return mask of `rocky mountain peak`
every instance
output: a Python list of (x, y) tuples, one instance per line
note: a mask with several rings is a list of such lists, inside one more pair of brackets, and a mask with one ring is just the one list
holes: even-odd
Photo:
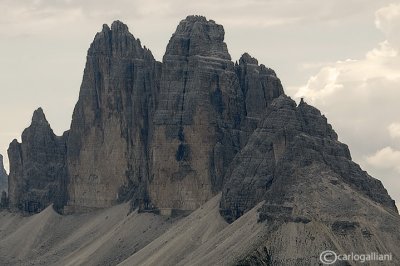
[(122, 22), (118, 20), (114, 21), (111, 25), (111, 31), (121, 33), (129, 33), (129, 30), (127, 25)]
[(11, 143), (8, 150), (8, 156), (10, 160), (9, 195), (12, 209), (16, 208), (29, 213), (39, 212), (52, 203), (54, 203), (55, 210), (64, 205), (65, 188), (64, 186), (66, 178), (65, 167), (65, 161), (66, 149), (65, 140), (66, 136), (60, 137), (56, 136), (50, 126), (46, 118), (42, 108), (38, 108), (33, 114), (31, 125), (23, 131), (20, 144), (16, 139)]
[(40, 106), (38, 109), (34, 111), (32, 118), (32, 124), (37, 124), (50, 126), (49, 125), (43, 110)]
[(49, 122), (47, 121), (46, 117), (42, 108), (38, 108), (38, 109), (34, 111), (31, 122), (31, 125), (23, 131), (22, 137), (22, 141), (29, 141), (37, 136), (41, 138), (44, 138), (45, 136), (54, 135), (53, 131), (50, 126)]
[[(7, 225), (0, 235), (0, 257), (4, 265), (63, 262), (73, 264), (78, 262), (71, 257), (79, 247), (74, 239), (84, 239), (83, 255), (78, 253), (80, 263), (98, 265), (121, 262), (128, 256), (133, 255), (124, 265), (154, 264), (161, 265), (215, 265), (222, 263), (240, 265), (318, 265), (321, 250), (353, 251), (358, 255), (376, 251), (393, 254), (393, 265), (399, 265), (400, 243), (398, 210), (380, 181), (370, 176), (352, 161), (348, 146), (338, 141), (336, 133), (320, 111), (302, 100), (299, 105), (284, 93), (281, 82), (273, 70), (261, 64), (248, 53), (244, 53), (237, 64), (232, 63), (225, 43), (223, 27), (202, 16), (189, 16), (180, 22), (169, 43), (162, 63), (155, 61), (150, 52), (129, 31), (127, 26), (119, 21), (103, 25), (89, 49), (78, 102), (75, 107), (70, 130), (59, 136), (54, 135), (41, 107), (34, 112), (31, 125), (23, 132), (21, 143), (14, 139), (8, 150), (10, 165), (8, 195), (1, 193), (0, 208), (5, 206), (28, 213), (40, 212), (52, 204), (56, 211), (65, 214), (98, 210), (92, 215), (53, 216), (49, 209), (33, 218), (9, 228), (14, 232), (7, 233)], [(23, 258), (15, 248), (21, 241), (21, 232), (26, 232), (38, 228), (30, 242), (41, 244), (24, 246)], [(98, 209), (111, 207), (125, 201), (131, 201), (131, 210), (139, 208), (127, 216), (125, 206), (120, 206), (103, 212)], [(169, 251), (173, 244), (173, 253), (164, 264), (153, 250)], [(159, 230), (177, 221), (176, 225), (163, 236), (158, 235)], [(99, 244), (98, 236), (111, 233), (113, 237), (103, 239), (108, 245)], [(148, 212), (175, 217), (171, 219), (141, 213)], [(73, 242), (71, 254), (61, 242)], [(62, 241), (64, 233), (73, 236), (73, 241)], [(115, 224), (127, 224), (121, 231), (115, 231)], [(83, 217), (82, 221), (73, 226), (72, 220)], [(146, 217), (158, 223), (148, 226)], [(0, 224), (5, 219), (10, 215), (0, 215)], [(0, 176), (4, 171), (0, 155)], [(178, 222), (178, 216), (191, 215)], [(54, 254), (67, 255), (60, 260)], [(121, 223), (122, 215), (128, 220)], [(127, 231), (139, 234), (126, 235)], [(60, 249), (52, 249), (55, 243)], [(218, 213), (230, 224), (223, 221)]]
[(139, 58), (143, 58), (144, 54), (144, 49), (142, 48), (140, 40), (135, 38), (129, 31), (128, 26), (120, 21), (118, 20), (112, 23), (110, 28), (107, 24), (103, 24), (102, 31), (97, 33), (94, 40), (89, 49), (88, 54), (90, 56), (97, 56), (101, 55), (111, 57), (109, 56), (124, 57)]
[(247, 53), (244, 53), (241, 57), (239, 61), (239, 64), (253, 64), (258, 65), (258, 60), (246, 52)]
[[(148, 166), (148, 144), (151, 132), (151, 122), (156, 99), (161, 66), (156, 62), (150, 51), (142, 46), (140, 40), (135, 38), (129, 31), (127, 25), (119, 21), (114, 21), (111, 26), (103, 25), (103, 30), (96, 35), (89, 49), (79, 99), (75, 107), (67, 144), (68, 153), (67, 160), (68, 173), (73, 177), (69, 184), (69, 199), (65, 212), (78, 212), (87, 210), (91, 208), (108, 207), (127, 198), (144, 201), (144, 193), (146, 184), (143, 180), (147, 180)], [(111, 166), (104, 163), (104, 158), (114, 162)]]
[[(205, 16), (197, 15), (190, 15), (186, 17), (185, 21), (194, 22), (201, 22), (206, 23), (207, 21), (206, 17)], [(213, 22), (215, 21), (211, 20), (209, 20)]]
[(166, 56), (183, 56), (187, 57), (192, 56), (201, 56), (212, 57), (229, 60), (231, 59), (224, 41), (224, 37), (225, 33), (222, 25), (217, 24), (212, 20), (208, 20), (202, 16), (189, 16), (180, 22), (174, 34), (173, 34), (167, 47)]
[(111, 30), (109, 26), (107, 25), (109, 24), (103, 24), (102, 28), (102, 32), (109, 32)]

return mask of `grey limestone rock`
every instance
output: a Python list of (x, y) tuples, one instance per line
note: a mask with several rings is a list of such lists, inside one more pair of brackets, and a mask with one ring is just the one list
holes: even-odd
[(0, 208), (3, 208), (8, 206), (8, 194), (7, 196), (8, 188), (8, 176), (3, 164), (3, 157), (0, 153), (0, 196), (1, 194), (0, 203)]
[[(60, 211), (65, 204), (64, 213), (78, 212), (107, 207), (131, 199), (133, 207), (142, 210), (156, 210), (166, 214), (191, 212), (222, 190), (221, 213), (227, 221), (233, 221), (262, 200), (266, 203), (260, 210), (260, 222), (275, 221), (308, 225), (315, 220), (319, 213), (326, 216), (332, 202), (348, 205), (351, 199), (337, 200), (338, 195), (320, 194), (322, 207), (310, 201), (316, 190), (325, 191), (327, 187), (335, 191), (343, 187), (391, 213), (397, 213), (395, 205), (380, 182), (370, 176), (352, 161), (348, 147), (338, 141), (337, 135), (318, 110), (303, 101), (298, 105), (284, 94), (281, 82), (274, 71), (261, 64), (247, 53), (243, 54), (238, 63), (233, 63), (224, 40), (224, 30), (222, 26), (201, 16), (189, 16), (180, 22), (168, 45), (162, 62), (157, 62), (150, 51), (128, 31), (128, 26), (117, 20), (110, 26), (104, 25), (89, 48), (78, 102), (75, 107), (70, 130), (61, 137), (55, 137), (40, 108), (35, 112), (32, 124), (22, 135), (22, 143), (12, 141), (9, 151), (10, 165), (9, 190), (11, 207), (36, 212), (53, 203)], [(337, 228), (340, 221), (347, 221), (345, 215), (330, 222)]]
[[(395, 263), (399, 261), (399, 233), (400, 219), (395, 205), (380, 181), (372, 177), (353, 162), (347, 145), (338, 141), (338, 136), (320, 111), (301, 100), (299, 106), (285, 94), (280, 81), (274, 71), (261, 64), (247, 53), (243, 54), (238, 63), (233, 63), (224, 40), (224, 30), (222, 26), (201, 16), (189, 16), (180, 22), (167, 47), (162, 63), (156, 61), (151, 53), (128, 31), (128, 27), (120, 21), (107, 25), (96, 36), (89, 49), (78, 102), (75, 107), (70, 130), (60, 137), (55, 136), (41, 109), (35, 111), (31, 125), (22, 133), (22, 143), (13, 140), (8, 151), (10, 161), (9, 190), (10, 208), (29, 212), (38, 212), (52, 203), (59, 212), (72, 213), (108, 207), (123, 201), (131, 200), (133, 208), (139, 207), (139, 211), (151, 211), (174, 216), (193, 211), (221, 191), (220, 214), (230, 223), (260, 203), (258, 220), (265, 225), (255, 241), (253, 251), (239, 261), (237, 265), (315, 265), (319, 263), (318, 253), (325, 250), (393, 253)], [(3, 192), (1, 204), (8, 201)]]
[(333, 250), (339, 254), (349, 251), (360, 254), (374, 252), (399, 254), (398, 245), (400, 237), (396, 228), (400, 223), (397, 208), (380, 181), (370, 176), (352, 161), (348, 147), (337, 140), (337, 135), (318, 110), (303, 101), (298, 105), (287, 96), (282, 95), (271, 103), (258, 127), (251, 136), (247, 144), (234, 159), (227, 174), (220, 204), (220, 213), (229, 223), (237, 219), (260, 202), (264, 202), (259, 211), (259, 222), (265, 223), (264, 231), (256, 248), (238, 263), (238, 265), (315, 265), (319, 263), (318, 255), (325, 250)]
[(66, 208), (66, 212), (84, 211), (89, 209), (107, 207), (124, 200), (134, 198), (135, 204), (147, 202), (146, 190), (148, 177), (149, 141), (152, 130), (151, 122), (156, 102), (160, 69), (160, 64), (156, 62), (149, 50), (141, 45), (140, 41), (129, 32), (127, 26), (118, 20), (111, 24), (111, 30), (107, 25), (103, 25), (103, 30), (97, 34), (89, 50), (78, 102), (74, 110), (72, 122), (68, 140), (68, 170), (70, 178), (68, 186), (69, 200)]
[(7, 192), (8, 190), (8, 176), (6, 170), (5, 171), (3, 161), (3, 157), (0, 153), (0, 192), (5, 191)]
[(268, 68), (263, 65), (259, 65), (257, 59), (251, 57), (248, 53), (244, 53), (240, 59), (238, 65), (236, 65), (236, 70), (245, 99), (246, 111), (246, 115), (251, 119), (255, 119), (259, 120), (264, 114), (267, 106), (276, 98), (283, 94), (284, 94), (283, 88), (280, 81), (273, 70)]
[[(189, 16), (179, 24), (168, 45), (163, 61), (160, 89), (160, 100), (154, 116), (154, 133), (152, 141), (152, 161), (150, 189), (150, 195), (154, 204), (161, 209), (173, 209), (194, 210), (221, 190), (225, 173), (234, 156), (246, 142), (249, 135), (255, 127), (259, 114), (263, 113), (272, 99), (283, 93), (279, 80), (273, 73), (261, 65), (247, 66), (247, 61), (237, 67), (232, 61), (224, 41), (224, 28), (213, 21), (200, 16)], [(256, 104), (256, 98), (261, 94), (266, 96), (262, 102)], [(249, 119), (246, 114), (246, 108), (251, 114), (256, 113), (255, 118)]]
[(9, 197), (11, 208), (18, 209), (30, 213), (40, 212), (49, 205), (53, 203), (56, 210), (60, 211), (67, 198), (66, 189), (66, 182), (67, 178), (66, 169), (66, 135), (59, 137), (54, 134), (41, 108), (34, 112), (31, 125), (22, 133), (22, 141), (20, 144), (16, 139), (11, 143), (8, 150), (8, 154), (10, 162), (9, 185)]
[(330, 171), (335, 177), (330, 179), (332, 184), (345, 184), (358, 193), (381, 205), (392, 212), (397, 212), (394, 202), (387, 193), (381, 182), (371, 177), (356, 164), (352, 162), (348, 146), (338, 141), (337, 135), (325, 117), (315, 108), (302, 101), (298, 106), (289, 97), (282, 95), (269, 106), (265, 115), (258, 127), (251, 136), (247, 144), (234, 159), (228, 172), (224, 186), (221, 204), (221, 213), (229, 222), (234, 220), (263, 200), (275, 206), (290, 206), (297, 203), (293, 201), (296, 194), (300, 193), (296, 184), (301, 183), (310, 185), (314, 178), (311, 173), (307, 177), (307, 172), (300, 174), (298, 173), (312, 166), (318, 168), (322, 171)]
[[(245, 53), (237, 66), (232, 62), (224, 40), (224, 30), (222, 26), (201, 16), (189, 16), (179, 24), (168, 45), (162, 63), (156, 61), (148, 49), (128, 31), (128, 26), (117, 20), (111, 26), (103, 25), (102, 31), (97, 33), (89, 49), (78, 102), (75, 107), (70, 130), (65, 133), (66, 149), (66, 172), (67, 202), (65, 208), (66, 213), (83, 211), (111, 206), (121, 201), (132, 200), (134, 207), (189, 211), (194, 210), (221, 190), (228, 167), (235, 155), (244, 145), (271, 101), (283, 93), (281, 83), (273, 71), (257, 63), (256, 59)], [(15, 183), (26, 169), (16, 155), (20, 144), (12, 142), (12, 178)]]

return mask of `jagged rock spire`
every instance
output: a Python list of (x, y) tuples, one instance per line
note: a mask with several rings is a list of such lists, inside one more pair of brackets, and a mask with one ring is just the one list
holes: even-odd
[(3, 191), (8, 191), (8, 176), (6, 170), (5, 171), (3, 161), (3, 157), (0, 153), (0, 194)]
[(135, 38), (129, 31), (128, 26), (120, 21), (116, 20), (111, 25), (111, 29), (107, 24), (103, 24), (102, 31), (97, 33), (88, 51), (88, 56), (99, 56), (101, 55), (106, 56), (123, 57), (138, 58), (142, 58), (148, 53), (152, 54), (147, 50), (143, 49), (140, 40)]
[(42, 108), (39, 108), (33, 112), (31, 125), (23, 131), (21, 144), (15, 139), (10, 145), (8, 151), (10, 162), (9, 193), (11, 208), (16, 208), (26, 212), (39, 212), (49, 205), (53, 203), (56, 210), (61, 210), (66, 198), (65, 188), (66, 174), (65, 170), (66, 158), (66, 137), (57, 137), (53, 132), (46, 118)]
[(212, 20), (208, 20), (202, 16), (189, 16), (180, 22), (174, 34), (173, 34), (167, 47), (164, 59), (169, 56), (182, 56), (186, 57), (199, 55), (198, 56), (212, 57), (229, 60), (232, 59), (228, 52), (227, 46), (224, 40), (225, 31), (222, 25), (217, 24)]
[(34, 111), (32, 118), (32, 125), (38, 125), (38, 124), (51, 127), (50, 126), (47, 120), (43, 110), (40, 106), (38, 109)]

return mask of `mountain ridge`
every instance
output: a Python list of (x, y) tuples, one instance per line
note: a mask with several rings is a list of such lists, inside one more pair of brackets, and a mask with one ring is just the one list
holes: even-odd
[[(400, 236), (397, 229), (400, 224), (400, 217), (395, 204), (380, 181), (372, 177), (353, 162), (348, 146), (340, 142), (335, 131), (321, 112), (301, 99), (299, 105), (286, 95), (280, 80), (274, 71), (245, 52), (235, 64), (231, 59), (224, 37), (225, 32), (222, 26), (201, 16), (189, 16), (179, 23), (167, 46), (162, 62), (158, 62), (121, 21), (114, 21), (109, 28), (105, 23), (89, 48), (78, 101), (74, 109), (70, 129), (61, 136), (54, 135), (41, 107), (34, 112), (31, 125), (23, 132), (21, 143), (14, 139), (9, 148), (10, 167), (8, 196), (11, 210), (30, 214), (49, 212), (50, 205), (67, 220), (80, 219), (81, 215), (90, 215), (117, 208), (124, 202), (130, 202), (130, 211), (141, 219), (156, 214), (155, 219), (160, 222), (167, 217), (181, 221), (152, 236), (151, 242), (114, 260), (120, 263), (124, 259), (156, 265), (162, 254), (173, 253), (172, 261), (186, 265), (191, 257), (198, 263), (252, 265), (307, 265), (319, 263), (317, 255), (325, 249), (343, 252), (350, 250), (361, 254), (372, 251), (392, 253), (394, 266), (400, 259)], [(204, 217), (213, 217), (213, 232), (205, 230), (204, 242), (195, 243), (200, 235), (182, 229), (193, 226), (199, 232), (204, 232)], [(167, 241), (176, 241), (188, 248), (187, 258), (182, 250), (174, 249)], [(235, 253), (231, 259), (220, 249), (218, 244)], [(242, 243), (236, 243), (240, 237), (248, 239)], [(252, 228), (257, 228), (256, 234), (250, 234)], [(154, 247), (160, 248), (160, 253), (154, 253)], [(81, 254), (83, 262), (88, 255)], [(152, 254), (157, 257), (149, 257), (142, 254)]]

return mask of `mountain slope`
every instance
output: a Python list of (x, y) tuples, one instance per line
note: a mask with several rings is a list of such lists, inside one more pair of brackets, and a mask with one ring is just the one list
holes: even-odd
[(400, 248), (400, 234), (398, 230), (400, 219), (396, 206), (380, 182), (370, 176), (352, 161), (347, 146), (339, 142), (336, 134), (318, 110), (302, 101), (299, 105), (286, 96), (282, 96), (272, 102), (258, 128), (254, 131), (247, 144), (233, 161), (222, 195), (220, 211), (227, 221), (233, 222), (262, 201), (266, 202), (259, 208), (259, 220), (264, 224), (267, 235), (262, 245), (250, 254), (242, 261), (255, 265), (310, 265), (318, 263), (318, 255), (325, 250), (332, 250), (340, 254), (353, 252), (357, 254), (367, 254), (374, 252), (381, 254), (393, 254), (393, 265), (399, 262)]
[(64, 216), (55, 213), (51, 205), (40, 213), (26, 218), (14, 213), (0, 212), (0, 261), (2, 265), (116, 265), (135, 252), (145, 246), (171, 226), (174, 220), (152, 214), (138, 214), (137, 212), (129, 213), (130, 204), (122, 204), (111, 208), (86, 214), (79, 214)]

